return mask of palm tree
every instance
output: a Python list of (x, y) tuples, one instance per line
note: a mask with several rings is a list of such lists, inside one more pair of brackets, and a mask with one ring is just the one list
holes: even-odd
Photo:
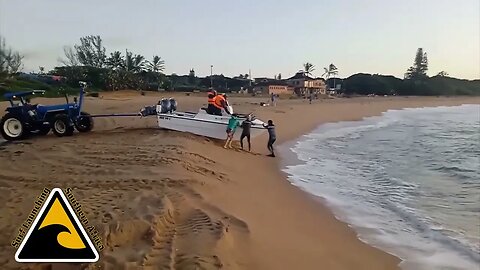
[(145, 69), (145, 65), (147, 61), (146, 61), (144, 56), (138, 54), (137, 53), (133, 59), (133, 67), (134, 67), (133, 71), (136, 72), (140, 72), (144, 70)]
[(126, 71), (133, 71), (134, 69), (134, 59), (133, 54), (132, 52), (128, 52), (128, 50), (126, 50), (126, 54), (124, 62), (124, 66)]
[(334, 88), (336, 87), (335, 80), (335, 76), (338, 75), (338, 69), (333, 63), (331, 64), (330, 64), (328, 68), (324, 68), (324, 72), (325, 71), (322, 75), (322, 77), (324, 77), (328, 80), (329, 78), (333, 76), (334, 82)]
[(145, 67), (146, 62), (144, 56), (137, 54), (135, 55), (131, 52), (126, 51), (125, 64), (125, 70), (128, 71), (136, 73), (143, 71)]
[(154, 72), (163, 72), (165, 68), (165, 62), (159, 56), (155, 55), (152, 60), (153, 61), (147, 61), (146, 66), (149, 71)]
[(115, 70), (121, 69), (124, 68), (125, 62), (125, 61), (122, 56), (120, 51), (116, 51), (112, 53), (109, 55), (111, 56), (106, 59), (106, 63), (107, 67), (109, 67)]
[(325, 71), (322, 75), (322, 77), (325, 77), (326, 79), (330, 78), (333, 74), (334, 76), (338, 74), (338, 70), (336, 66), (334, 64), (330, 64), (328, 68), (324, 68), (324, 72)]
[(308, 62), (303, 65), (304, 67), (304, 72), (307, 76), (311, 76), (312, 72), (315, 70), (315, 66), (312, 64)]

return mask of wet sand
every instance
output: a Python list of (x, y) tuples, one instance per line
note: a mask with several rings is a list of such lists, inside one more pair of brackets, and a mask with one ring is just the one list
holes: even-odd
[[(308, 195), (289, 183), (279, 169), (280, 159), (266, 157), (266, 133), (253, 141), (253, 153), (222, 149), (222, 142), (192, 135), (156, 129), (155, 118), (107, 118), (96, 120), (94, 131), (88, 134), (77, 134), (68, 138), (58, 138), (52, 135), (0, 146), (0, 263), (3, 269), (132, 269), (396, 269), (400, 259), (358, 241), (355, 233), (348, 225), (337, 220), (319, 199)], [(14, 261), (15, 250), (10, 244), (20, 226), (32, 209), (36, 198), (45, 187), (72, 188), (88, 219), (99, 231), (105, 247), (100, 256), (100, 261), (94, 264), (55, 265), (19, 264)], [(277, 107), (261, 107), (257, 104), (269, 98), (232, 97), (230, 101), (237, 112), (253, 112), (263, 120), (273, 119), (277, 126), (278, 144), (290, 141), (326, 122), (353, 120), (380, 114), (389, 109), (480, 103), (480, 98), (446, 98), (394, 97), (318, 100), (312, 105), (302, 100), (280, 100)], [(86, 111), (91, 113), (136, 112), (143, 106), (156, 104), (161, 94), (142, 96), (135, 92), (104, 93), (102, 98), (86, 98)], [(179, 110), (197, 110), (206, 101), (206, 97), (175, 94), (179, 104)], [(58, 103), (62, 99), (37, 99), (41, 104)], [(7, 105), (3, 101), (0, 110)]]

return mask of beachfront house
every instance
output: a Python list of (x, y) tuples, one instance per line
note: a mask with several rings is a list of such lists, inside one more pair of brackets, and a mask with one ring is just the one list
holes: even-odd
[(286, 80), (287, 85), (293, 87), (295, 94), (301, 96), (305, 96), (311, 94), (318, 94), (325, 95), (327, 90), (326, 81), (322, 78), (313, 78), (307, 75), (303, 71), (299, 71), (292, 77)]
[(293, 88), (289, 87), (286, 83), (286, 82), (279, 80), (275, 80), (277, 81), (266, 81), (257, 83), (253, 88), (253, 93), (257, 94), (268, 95), (274, 94), (277, 95), (293, 94)]

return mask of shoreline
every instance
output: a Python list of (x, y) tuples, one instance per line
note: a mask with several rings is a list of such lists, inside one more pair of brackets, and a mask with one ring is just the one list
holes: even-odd
[(393, 256), (399, 260), (397, 266), (399, 267), (405, 261), (400, 256), (391, 251), (384, 250), (381, 246), (377, 246), (373, 243), (369, 243), (366, 239), (361, 238), (362, 233), (360, 228), (355, 228), (355, 225), (347, 222), (340, 217), (336, 216), (335, 211), (339, 211), (342, 209), (335, 209), (335, 206), (330, 204), (327, 199), (313, 194), (292, 183), (289, 179), (290, 175), (283, 170), (288, 166), (292, 166), (304, 164), (304, 162), (299, 159), (296, 153), (292, 151), (292, 148), (305, 136), (312, 133), (323, 125), (328, 123), (355, 122), (362, 121), (372, 117), (380, 116), (389, 111), (401, 111), (406, 109), (423, 108), (448, 107), (455, 107), (470, 104), (480, 104), (478, 98), (477, 101), (472, 103), (465, 103), (443, 104), (445, 103), (438, 104), (434, 104), (430, 106), (407, 106), (399, 108), (390, 108), (373, 114), (369, 114), (365, 116), (359, 116), (358, 119), (354, 119), (335, 121), (327, 121), (318, 123), (318, 125), (313, 128), (302, 133), (293, 139), (289, 139), (281, 143), (277, 148), (279, 153), (279, 161), (277, 161), (278, 169), (283, 176), (285, 181), (290, 185), (305, 193), (305, 196), (311, 199), (323, 207), (326, 207), (337, 221), (346, 225), (352, 230), (354, 231), (358, 240), (373, 248), (379, 249), (389, 255)]
[[(455, 107), (459, 107), (465, 105), (479, 105), (480, 103), (478, 99), (471, 102), (455, 102), (447, 104), (443, 103), (439, 104), (433, 104), (426, 106), (407, 106), (400, 108), (388, 109), (379, 113), (353, 119), (342, 121), (328, 121), (320, 123), (318, 126), (307, 132), (300, 135), (295, 139), (284, 142), (277, 148), (281, 154), (281, 158), (278, 162), (278, 167), (285, 176), (285, 180), (291, 185), (305, 193), (306, 197), (309, 197), (316, 201), (324, 207), (327, 207), (330, 212), (338, 222), (346, 224), (350, 228), (355, 231), (357, 239), (371, 247), (379, 249), (387, 254), (394, 256), (399, 260), (398, 266), (400, 269), (403, 264), (409, 265), (413, 262), (406, 261), (406, 258), (402, 258), (401, 250), (394, 246), (383, 245), (380, 241), (376, 243), (368, 234), (376, 234), (367, 228), (363, 228), (361, 225), (350, 223), (348, 220), (348, 214), (340, 207), (334, 203), (329, 202), (329, 200), (321, 195), (316, 195), (297, 185), (289, 180), (291, 176), (289, 173), (284, 171), (288, 167), (306, 164), (306, 162), (299, 159), (297, 155), (292, 149), (298, 143), (304, 140), (303, 138), (321, 128), (324, 124), (337, 123), (354, 124), (357, 122), (368, 120), (373, 117), (380, 117), (389, 112), (399, 112), (410, 109), (450, 108)], [(408, 268), (409, 266), (404, 266)]]
[[(0, 191), (5, 195), (0, 198), (1, 211), (6, 215), (0, 222), (0, 230), (7, 232), (0, 239), (0, 261), (5, 262), (6, 269), (16, 269), (19, 265), (12, 261), (15, 250), (9, 246), (11, 232), (15, 231), (23, 217), (17, 213), (30, 211), (39, 189), (45, 187), (71, 188), (92, 224), (98, 229), (106, 246), (97, 265), (112, 269), (134, 266), (152, 266), (167, 265), (177, 268), (199, 265), (207, 269), (388, 269), (397, 269), (401, 259), (360, 241), (352, 226), (337, 219), (331, 209), (320, 199), (291, 184), (286, 173), (281, 170), (281, 154), (277, 159), (266, 157), (266, 133), (251, 141), (253, 153), (223, 149), (222, 142), (187, 134), (156, 129), (156, 119), (98, 119), (93, 133), (60, 138), (50, 135), (43, 138), (32, 138), (28, 143), (8, 144), (0, 153)], [(273, 119), (277, 127), (278, 146), (297, 140), (323, 123), (356, 120), (380, 114), (389, 109), (456, 104), (470, 101), (480, 105), (480, 98), (424, 98), (420, 97), (364, 98), (320, 100), (311, 105), (305, 100), (280, 100), (277, 107), (261, 107), (257, 105), (263, 99), (244, 97), (232, 100), (236, 111), (252, 112), (263, 120)], [(123, 111), (125, 107), (137, 109), (155, 102), (161, 95), (116, 92), (105, 94), (104, 98), (86, 98), (86, 111), (93, 113), (109, 113)], [(206, 101), (204, 96), (188, 96), (176, 94), (180, 110), (196, 110)], [(56, 103), (56, 99), (40, 99), (41, 104)], [(58, 179), (51, 179), (53, 170)]]

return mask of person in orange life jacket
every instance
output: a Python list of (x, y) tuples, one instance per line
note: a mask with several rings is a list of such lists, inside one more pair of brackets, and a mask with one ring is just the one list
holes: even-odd
[(208, 92), (208, 102), (207, 113), (210, 114), (214, 114), (215, 110), (214, 101), (215, 103), (215, 97), (217, 96), (217, 92), (213, 89)]
[(218, 95), (215, 97), (214, 104), (215, 109), (213, 114), (221, 116), (222, 114), (222, 109), (224, 109), (227, 114), (231, 114), (230, 113), (228, 109), (228, 104), (227, 97), (224, 93), (223, 95)]

